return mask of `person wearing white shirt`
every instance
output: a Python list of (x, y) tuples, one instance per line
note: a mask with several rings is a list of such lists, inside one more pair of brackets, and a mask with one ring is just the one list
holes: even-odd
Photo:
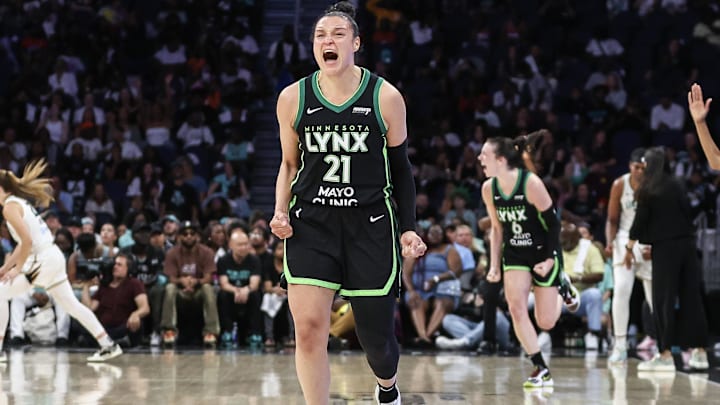
[(670, 98), (666, 96), (661, 98), (660, 103), (654, 106), (651, 111), (651, 119), (650, 126), (652, 130), (668, 129), (675, 130), (680, 130), (683, 128), (685, 117), (685, 110), (677, 104), (672, 102)]
[(87, 109), (92, 110), (96, 125), (101, 126), (105, 124), (105, 115), (103, 109), (102, 109), (94, 105), (94, 95), (89, 92), (85, 94), (83, 99), (84, 103), (83, 106), (79, 108), (74, 111), (73, 119), (73, 123), (77, 125), (81, 123), (83, 119), (84, 114)]
[(53, 91), (61, 89), (64, 93), (76, 98), (78, 91), (78, 86), (75, 74), (67, 71), (66, 64), (64, 60), (61, 58), (56, 61), (55, 70), (48, 78), (48, 84)]
[(204, 144), (210, 145), (214, 144), (214, 137), (208, 126), (203, 123), (203, 114), (199, 110), (190, 114), (187, 121), (185, 121), (178, 131), (177, 138), (182, 142), (184, 150), (186, 149)]

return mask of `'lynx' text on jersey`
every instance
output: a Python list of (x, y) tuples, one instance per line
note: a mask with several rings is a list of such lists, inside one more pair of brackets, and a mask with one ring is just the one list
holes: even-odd
[(492, 182), (493, 201), (499, 222), (503, 225), (503, 236), (504, 248), (533, 248), (537, 250), (542, 250), (546, 244), (547, 230), (535, 206), (527, 200), (526, 189), (526, 184), (530, 173), (525, 170), (520, 169), (515, 187), (509, 196), (505, 196), (500, 188), (496, 177)]
[(382, 79), (363, 68), (360, 85), (354, 95), (342, 105), (335, 105), (326, 100), (318, 85), (318, 71), (299, 81), (300, 100), (294, 127), (299, 136), (301, 159), (299, 170), (292, 184), (292, 193), (300, 199), (314, 204), (341, 207), (365, 206), (390, 197), (391, 191), (389, 165), (386, 152), (387, 144), (386, 129), (379, 110), (378, 97)]

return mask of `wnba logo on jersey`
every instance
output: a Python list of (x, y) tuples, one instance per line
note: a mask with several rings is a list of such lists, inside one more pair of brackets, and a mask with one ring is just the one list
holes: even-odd
[(361, 114), (367, 116), (372, 110), (371, 108), (367, 107), (353, 107), (352, 112), (352, 114)]

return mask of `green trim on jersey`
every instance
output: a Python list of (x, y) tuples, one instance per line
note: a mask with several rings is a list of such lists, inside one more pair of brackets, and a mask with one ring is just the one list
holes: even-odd
[(332, 103), (324, 97), (318, 83), (319, 79), (319, 70), (313, 73), (312, 80), (312, 88), (314, 93), (323, 106), (336, 113), (339, 113), (343, 111), (348, 107), (356, 102), (364, 92), (370, 79), (370, 73), (366, 68), (361, 68), (362, 74), (360, 84), (353, 95), (341, 105), (336, 105)]
[[(540, 223), (546, 232), (549, 229), (546, 222), (545, 223), (543, 216), (542, 218), (542, 214), (538, 209), (537, 212), (538, 219)], [(552, 208), (553, 207), (549, 208), (552, 209)]]
[[(292, 180), (290, 186), (291, 191), (293, 187), (300, 177), (301, 173), (303, 170), (305, 166), (305, 161), (304, 156), (305, 152), (302, 146), (302, 142), (298, 139), (298, 148), (300, 151), (300, 162), (298, 170), (295, 176)], [(298, 137), (299, 139), (299, 135), (298, 133)]]
[(524, 176), (523, 169), (518, 169), (518, 177), (515, 184), (513, 189), (510, 194), (511, 195), (506, 196), (503, 191), (498, 182), (497, 177), (493, 177), (493, 181), (498, 192), (498, 195), (506, 201), (510, 200), (517, 192), (519, 188), (521, 183), (526, 183), (527, 176)]
[(304, 107), (305, 103), (305, 96), (306, 78), (302, 78), (298, 83), (299, 85), (299, 95), (298, 108), (296, 113), (296, 117), (293, 126), (293, 128), (297, 131), (298, 126), (303, 114)]
[(390, 222), (393, 244), (393, 261), (390, 276), (382, 289), (349, 290), (344, 289), (340, 289), (339, 295), (346, 297), (371, 296), (387, 296), (395, 279), (398, 275), (400, 259), (399, 258), (397, 236), (397, 225), (393, 209), (389, 199), (385, 199), (385, 203), (391, 223)]
[(383, 147), (382, 149), (384, 161), (386, 185), (383, 189), (383, 192), (385, 199), (389, 199), (392, 193), (391, 191), (393, 187), (391, 182), (390, 165), (387, 153), (387, 136), (386, 138), (387, 128), (381, 114), (379, 99), (379, 92), (384, 79), (378, 76), (373, 92), (373, 103), (377, 120), (382, 133), (383, 143)]
[(382, 116), (380, 108), (379, 95), (381, 86), (384, 80), (384, 79), (379, 76), (373, 91), (373, 98), (375, 110), (375, 114), (382, 133), (384, 136), (387, 132), (387, 127)]

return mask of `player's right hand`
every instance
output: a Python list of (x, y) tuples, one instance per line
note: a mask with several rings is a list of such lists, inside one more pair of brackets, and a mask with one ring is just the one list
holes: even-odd
[(487, 281), (492, 283), (496, 283), (500, 281), (501, 279), (501, 275), (499, 269), (495, 268), (490, 268), (487, 274)]
[(270, 223), (271, 232), (280, 239), (285, 239), (290, 238), (293, 234), (293, 230), (290, 224), (289, 216), (286, 212), (276, 211)]

